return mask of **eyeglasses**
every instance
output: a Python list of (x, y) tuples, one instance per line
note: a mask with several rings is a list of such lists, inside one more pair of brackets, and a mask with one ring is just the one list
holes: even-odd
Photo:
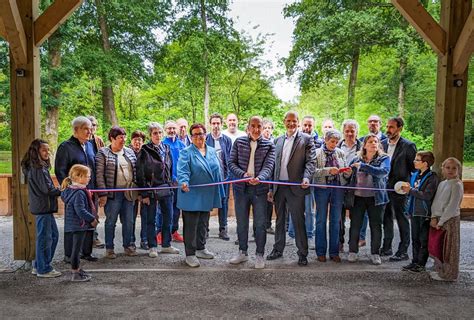
[(197, 134), (192, 134), (192, 137), (197, 138), (203, 137), (207, 135), (204, 133), (195, 133)]

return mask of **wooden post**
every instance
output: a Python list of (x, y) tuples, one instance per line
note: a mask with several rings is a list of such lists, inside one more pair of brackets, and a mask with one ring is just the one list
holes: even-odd
[[(12, 140), (12, 151), (13, 173), (12, 184), (13, 204), (14, 260), (33, 260), (35, 256), (35, 221), (33, 216), (29, 213), (27, 187), (22, 176), (20, 163), (32, 140), (40, 136), (40, 68), (39, 51), (34, 42), (34, 21), (38, 13), (38, 0), (16, 1), (26, 37), (26, 64), (21, 65), (10, 55), (11, 88)], [(20, 75), (24, 69), (24, 76)]]
[(453, 156), (463, 161), (465, 118), (466, 109), (467, 89), (467, 78), (468, 70), (467, 66), (460, 74), (453, 74), (454, 52), (458, 39), (472, 8), (472, 1), (460, 0), (445, 0), (441, 2), (441, 18), (440, 25), (446, 32), (446, 42), (447, 46), (446, 55), (438, 57), (438, 63), (436, 97), (434, 135), (434, 152), (436, 159), (435, 166), (435, 170), (439, 171), (441, 162), (448, 157)]

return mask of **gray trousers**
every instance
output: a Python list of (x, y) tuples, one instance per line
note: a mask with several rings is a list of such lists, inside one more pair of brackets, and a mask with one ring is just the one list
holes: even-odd
[(283, 253), (286, 241), (285, 220), (286, 212), (290, 213), (295, 230), (296, 245), (298, 249), (298, 255), (306, 257), (308, 253), (308, 243), (305, 222), (305, 195), (296, 195), (291, 191), (290, 186), (279, 186), (274, 196), (276, 215), (275, 242), (273, 249)]

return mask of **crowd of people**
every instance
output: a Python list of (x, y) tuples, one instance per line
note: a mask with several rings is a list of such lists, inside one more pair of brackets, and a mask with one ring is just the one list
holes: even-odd
[[(443, 182), (431, 168), (434, 163), (433, 152), (417, 150), (414, 143), (402, 137), (404, 122), (399, 116), (387, 119), (385, 135), (381, 130), (382, 122), (380, 116), (372, 115), (367, 120), (369, 134), (359, 138), (359, 124), (353, 119), (345, 120), (339, 132), (331, 119), (323, 120), (320, 136), (315, 129), (315, 118), (311, 116), (300, 118), (296, 112), (288, 110), (283, 119), (285, 134), (273, 138), (274, 123), (253, 115), (241, 132), (236, 114), (226, 116), (227, 129), (223, 131), (224, 119), (219, 113), (211, 114), (208, 126), (198, 123), (189, 126), (185, 119), (169, 120), (164, 125), (154, 122), (148, 123), (148, 135), (138, 130), (131, 133), (131, 144), (126, 147), (127, 131), (115, 125), (108, 131), (108, 145), (96, 134), (98, 122), (94, 117), (79, 116), (72, 121), (72, 136), (57, 148), (54, 169), (60, 188), (54, 185), (49, 173), (50, 165), (48, 142), (38, 139), (33, 141), (22, 162), (22, 166), (28, 185), (30, 210), (36, 217), (36, 255), (33, 271), (38, 277), (49, 278), (62, 275), (51, 264), (59, 238), (57, 225), (53, 215), (58, 209), (57, 199), (60, 195), (65, 205), (64, 240), (64, 261), (71, 264), (72, 281), (88, 281), (92, 277), (80, 268), (80, 259), (96, 261), (92, 247), (105, 247), (105, 259), (116, 259), (115, 230), (119, 217), (121, 224), (123, 253), (128, 256), (137, 256), (137, 248), (148, 251), (149, 258), (158, 258), (158, 252), (165, 254), (179, 254), (180, 250), (172, 246), (172, 242), (184, 242), (186, 265), (198, 268), (200, 259), (213, 259), (215, 255), (206, 246), (209, 230), (210, 210), (218, 209), (219, 239), (230, 241), (227, 222), (229, 195), (233, 191), (237, 229), (238, 252), (229, 260), (230, 265), (249, 261), (249, 216), (253, 215), (253, 235), (256, 245), (254, 267), (259, 270), (265, 267), (265, 261), (282, 258), (286, 246), (296, 244), (299, 266), (307, 266), (308, 250), (315, 250), (317, 261), (340, 263), (348, 242), (348, 262), (357, 262), (359, 247), (366, 246), (366, 231), (370, 227), (370, 261), (378, 266), (384, 261), (409, 261), (408, 247), (412, 243), (412, 258), (402, 270), (423, 273), (430, 253), (435, 258), (435, 271), (429, 274), (436, 280), (456, 280), (459, 272), (460, 203), (463, 196), (460, 161), (450, 157), (442, 163)], [(95, 230), (99, 222), (97, 207), (103, 207), (105, 214), (105, 245)], [(271, 251), (265, 258), (267, 234), (274, 234), (275, 241)], [(401, 241), (394, 247), (394, 219), (398, 226)], [(136, 218), (141, 215), (140, 242), (136, 241)], [(350, 218), (349, 238), (344, 234), (347, 211)], [(274, 228), (272, 224), (273, 212), (277, 215)], [(181, 236), (179, 232), (180, 216), (183, 224)]]

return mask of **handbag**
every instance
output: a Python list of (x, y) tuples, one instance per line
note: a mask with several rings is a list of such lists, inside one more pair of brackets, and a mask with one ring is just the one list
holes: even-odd
[(355, 192), (352, 188), (351, 190), (345, 190), (344, 195), (343, 203), (343, 207), (347, 209), (351, 209), (354, 205), (355, 196)]
[[(157, 190), (153, 190), (155, 198), (156, 199), (158, 200), (168, 196), (172, 196), (173, 194), (173, 193), (172, 189), (161, 189)], [(168, 184), (162, 184), (158, 186), (156, 187), (170, 187), (170, 185)]]
[(431, 226), (429, 230), (428, 245), (428, 251), (430, 256), (442, 262), (443, 262), (444, 258), (443, 259), (443, 254), (445, 235), (446, 231), (443, 229), (437, 229), (432, 227)]
[[(129, 201), (135, 202), (138, 199), (139, 191), (135, 190), (128, 190), (124, 192), (124, 194), (125, 198)], [(127, 189), (133, 188), (137, 188), (137, 186), (135, 183), (131, 182), (127, 185)]]

